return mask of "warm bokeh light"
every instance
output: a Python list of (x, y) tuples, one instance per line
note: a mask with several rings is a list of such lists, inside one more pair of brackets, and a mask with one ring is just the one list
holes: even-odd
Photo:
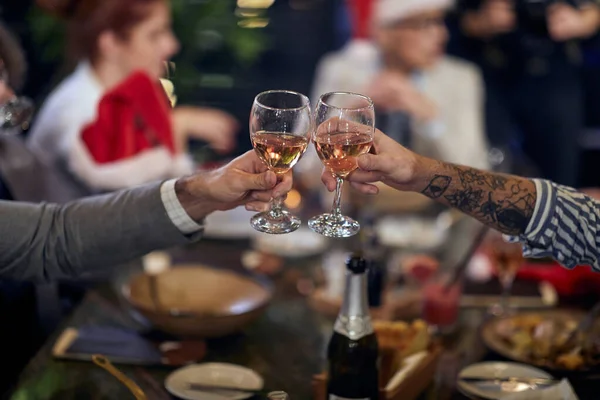
[(237, 2), (237, 6), (241, 8), (254, 9), (260, 9), (269, 8), (274, 2), (274, 0), (238, 0)]
[(302, 201), (302, 196), (297, 190), (293, 189), (288, 193), (286, 200), (285, 201), (285, 206), (290, 209), (295, 209), (299, 207)]
[(252, 19), (248, 19), (240, 20), (238, 23), (239, 26), (243, 28), (263, 28), (269, 25), (269, 18), (250, 18)]
[(235, 15), (239, 17), (243, 17), (247, 18), (258, 17), (264, 14), (264, 10), (252, 9), (247, 9), (237, 8), (235, 11)]

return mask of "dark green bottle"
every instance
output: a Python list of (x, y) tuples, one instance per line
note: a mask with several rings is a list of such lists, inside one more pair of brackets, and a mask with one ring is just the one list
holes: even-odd
[(358, 256), (352, 256), (347, 264), (346, 286), (343, 304), (334, 326), (334, 331), (328, 347), (329, 375), (327, 400), (378, 400), (378, 344), (370, 319), (367, 297), (367, 261)]

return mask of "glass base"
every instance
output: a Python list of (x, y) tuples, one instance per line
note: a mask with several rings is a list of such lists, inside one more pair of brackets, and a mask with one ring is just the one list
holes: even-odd
[(282, 209), (280, 217), (276, 218), (273, 217), (270, 212), (265, 212), (254, 215), (250, 221), (251, 226), (257, 231), (270, 234), (286, 234), (297, 230), (301, 225), (301, 220), (287, 211), (283, 210)]
[(315, 232), (327, 237), (336, 238), (344, 238), (356, 235), (360, 230), (360, 224), (356, 221), (348, 217), (342, 216), (338, 218), (333, 216), (332, 214), (326, 213), (311, 219), (308, 223), (309, 227)]

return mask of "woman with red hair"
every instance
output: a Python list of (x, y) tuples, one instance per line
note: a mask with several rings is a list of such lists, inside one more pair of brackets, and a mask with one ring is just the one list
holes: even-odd
[(178, 51), (179, 45), (172, 32), (168, 0), (37, 0), (41, 7), (67, 21), (70, 54), (78, 63), (77, 69), (50, 94), (33, 125), (28, 144), (41, 158), (66, 170), (92, 191), (113, 190), (190, 173), (194, 167), (185, 149), (190, 136), (208, 141), (216, 151), (225, 152), (232, 150), (237, 123), (227, 114), (216, 110), (180, 107), (171, 110), (169, 102), (159, 83), (167, 61)]

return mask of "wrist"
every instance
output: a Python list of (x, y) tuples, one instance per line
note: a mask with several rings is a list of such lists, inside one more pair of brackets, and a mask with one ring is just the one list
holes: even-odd
[(415, 153), (410, 152), (407, 156), (403, 156), (405, 162), (398, 162), (399, 165), (405, 165), (405, 170), (400, 172), (405, 178), (398, 182), (392, 179), (384, 177), (383, 182), (401, 191), (421, 192), (426, 185), (432, 175), (431, 170), (435, 168), (436, 161), (425, 157)]
[(195, 221), (200, 222), (207, 216), (213, 212), (219, 210), (218, 203), (210, 194), (210, 187), (207, 175), (210, 173), (204, 173), (178, 179), (175, 184), (175, 192), (178, 199), (188, 215)]
[(439, 161), (415, 154), (415, 159), (413, 163), (413, 172), (409, 190), (415, 192), (421, 193), (434, 176), (439, 173), (442, 168)]

